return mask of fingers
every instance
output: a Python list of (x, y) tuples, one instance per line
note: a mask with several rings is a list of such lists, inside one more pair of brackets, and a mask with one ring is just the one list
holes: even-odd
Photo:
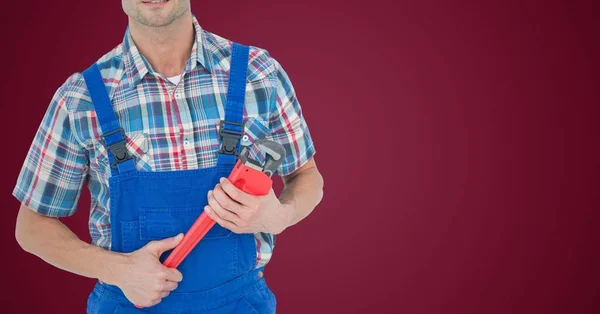
[(159, 281), (152, 286), (151, 292), (146, 297), (148, 301), (136, 303), (136, 307), (150, 307), (160, 303), (163, 298), (169, 297), (170, 292), (176, 290), (178, 286), (177, 282), (165, 280), (160, 278)]
[(152, 300), (146, 305), (144, 306), (146, 307), (150, 307), (154, 306), (158, 304), (162, 301), (162, 298), (157, 298)]
[[(223, 189), (222, 184), (217, 184), (215, 188), (212, 192), (215, 198), (222, 207), (235, 214), (239, 213), (242, 209), (243, 205), (232, 199)], [(229, 220), (225, 217), (222, 218)]]
[(136, 307), (140, 308), (144, 308), (151, 307), (160, 303), (165, 296), (166, 298), (169, 294), (169, 292), (157, 292), (152, 295), (149, 300), (145, 301), (135, 302), (131, 301), (136, 304)]
[(216, 199), (211, 191), (209, 191), (208, 196), (208, 201), (209, 205), (205, 206), (204, 210), (207, 215), (214, 220), (221, 226), (232, 231), (232, 232), (239, 233), (237, 225), (231, 221), (223, 218), (222, 216), (228, 217), (230, 219), (234, 219), (233, 216), (234, 214), (230, 212), (225, 209), (223, 209)]
[[(165, 280), (163, 280), (158, 282), (152, 287), (154, 292), (160, 294), (164, 292), (169, 292), (174, 290), (178, 288), (178, 283), (176, 282)], [(154, 299), (157, 295), (153, 295), (150, 299)]]
[(177, 283), (182, 281), (183, 277), (181, 272), (179, 270), (165, 267), (167, 269), (165, 279), (169, 281)]
[[(217, 199), (216, 190), (214, 191), (208, 191), (208, 207), (210, 207), (208, 211), (204, 208), (208, 215), (216, 221), (219, 222), (219, 220), (223, 221), (224, 223), (228, 223), (235, 226), (237, 221), (239, 221), (239, 217), (234, 213), (226, 209), (222, 203)], [(224, 197), (229, 198), (223, 193), (218, 197), (222, 199)]]
[(206, 212), (208, 216), (221, 226), (235, 233), (239, 233), (237, 225), (234, 224), (229, 221), (225, 220), (221, 218), (212, 210), (210, 206), (206, 206), (205, 208), (205, 212)]
[(232, 199), (237, 202), (246, 206), (251, 206), (255, 201), (255, 197), (251, 195), (246, 193), (238, 188), (226, 178), (220, 178), (220, 185), (226, 194)]
[(177, 236), (157, 241), (150, 241), (146, 246), (146, 248), (156, 255), (158, 257), (159, 256), (164, 252), (174, 248), (177, 246), (183, 237), (183, 233), (181, 233), (177, 235)]
[(119, 286), (126, 296), (133, 303), (142, 307), (150, 307), (160, 303), (163, 298), (167, 297), (170, 293), (178, 288), (178, 283), (182, 281), (183, 277), (179, 270), (166, 267), (160, 261), (158, 257), (165, 251), (174, 248), (180, 243), (183, 238), (183, 234), (157, 241), (151, 241), (141, 249), (128, 256), (135, 266), (133, 269), (128, 269), (128, 280), (124, 280), (122, 285)]
[(163, 291), (168, 292), (172, 291), (178, 288), (178, 282), (166, 281), (164, 287), (163, 286)]

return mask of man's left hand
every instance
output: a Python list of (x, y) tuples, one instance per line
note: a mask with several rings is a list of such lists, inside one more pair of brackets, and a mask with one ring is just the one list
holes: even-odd
[(208, 192), (208, 204), (205, 208), (205, 213), (223, 227), (230, 230), (235, 233), (251, 233), (262, 232), (278, 234), (288, 227), (293, 218), (294, 211), (286, 205), (282, 204), (276, 196), (272, 188), (266, 196), (254, 196), (246, 193), (236, 187), (227, 178), (221, 178), (220, 183), (212, 190)]

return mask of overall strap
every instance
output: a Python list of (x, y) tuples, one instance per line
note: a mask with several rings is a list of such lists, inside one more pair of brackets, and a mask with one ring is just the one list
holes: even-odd
[(113, 175), (117, 169), (118, 173), (122, 173), (136, 170), (135, 163), (126, 146), (126, 136), (117, 119), (98, 66), (96, 62), (82, 73), (88, 90), (101, 128), (103, 144), (107, 147), (111, 170)]
[(237, 43), (233, 43), (231, 58), (231, 64), (228, 87), (227, 98), (225, 108), (225, 119), (220, 122), (219, 133), (222, 145), (218, 155), (218, 166), (229, 165), (233, 166), (236, 163), (239, 150), (239, 141), (244, 131), (243, 121), (244, 103), (245, 99), (247, 74), (249, 55), (249, 47)]

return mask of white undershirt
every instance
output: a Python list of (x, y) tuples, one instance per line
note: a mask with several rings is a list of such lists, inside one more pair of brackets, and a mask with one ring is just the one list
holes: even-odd
[(179, 82), (181, 78), (181, 75), (177, 75), (179, 76), (168, 77), (167, 79), (173, 83), (173, 84), (177, 85)]

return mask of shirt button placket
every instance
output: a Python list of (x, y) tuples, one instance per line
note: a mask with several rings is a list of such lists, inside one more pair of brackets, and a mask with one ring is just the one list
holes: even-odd
[(185, 156), (187, 167), (195, 165), (195, 159), (196, 159), (193, 142), (193, 123), (191, 119), (190, 107), (187, 102), (185, 95), (185, 91), (183, 81), (182, 81), (177, 85), (174, 96), (179, 109), (181, 121), (181, 125), (180, 129), (182, 133), (183, 137), (183, 150), (182, 159), (184, 155)]

